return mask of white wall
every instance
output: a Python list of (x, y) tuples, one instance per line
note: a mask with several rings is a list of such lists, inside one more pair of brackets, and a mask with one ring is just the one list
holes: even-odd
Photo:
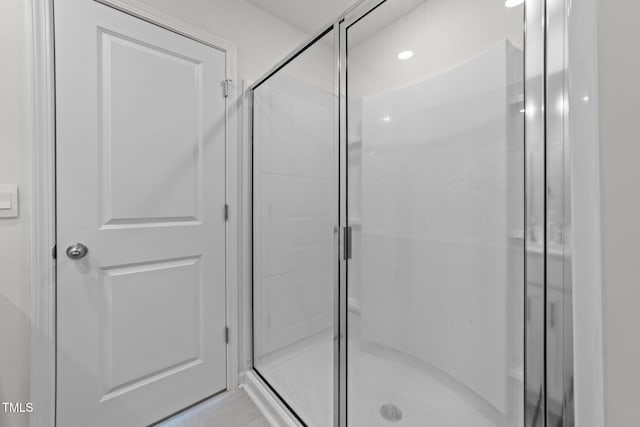
[[(0, 401), (28, 401), (29, 397), (30, 330), (29, 325), (30, 308), (29, 283), (29, 213), (28, 197), (30, 162), (28, 147), (29, 57), (31, 24), (28, 7), (30, 0), (1, 0), (0, 5), (0, 182), (20, 185), (20, 217), (16, 219), (0, 219)], [(243, 0), (145, 0), (146, 3), (187, 22), (219, 35), (238, 45), (238, 70), (241, 77), (254, 80), (309, 36)], [(0, 405), (0, 427), (22, 427), (28, 425), (28, 417), (24, 415), (5, 415)]]
[(600, 165), (598, 141), (597, 39), (596, 26), (598, 0), (583, 0), (573, 4), (566, 22), (568, 33), (566, 39), (567, 62), (572, 65), (565, 71), (565, 80), (568, 84), (568, 114), (565, 121), (565, 130), (569, 133), (564, 142), (569, 144), (572, 206), (570, 219), (572, 228), (569, 238), (573, 268), (572, 275), (574, 343), (575, 406), (576, 426), (587, 427), (604, 427), (602, 344), (602, 267), (600, 201)]
[(640, 55), (638, 51), (640, 31), (636, 18), (640, 15), (640, 4), (636, 2), (600, 0), (598, 21), (599, 89), (599, 115), (602, 179), (602, 198), (604, 262), (604, 333), (605, 355), (605, 399), (606, 425), (610, 427), (632, 427), (640, 425), (640, 412), (638, 408), (638, 388), (640, 384), (640, 339), (636, 328), (640, 323), (640, 227), (638, 223), (640, 216), (640, 131), (637, 118), (640, 111), (640, 90), (638, 84), (640, 73)]
[(296, 47), (307, 39), (307, 35), (272, 15), (244, 0), (142, 0), (140, 1), (194, 25), (219, 35), (228, 40), (236, 43), (238, 48), (238, 62), (239, 76), (246, 79), (255, 80)]
[[(0, 401), (28, 401), (29, 330), (28, 319), (29, 314), (28, 233), (29, 217), (28, 204), (27, 113), (27, 18), (27, 0), (2, 0), (0, 7), (0, 183), (18, 184), (20, 193), (20, 216), (16, 219), (0, 219)], [(0, 408), (0, 424), (4, 427), (26, 426), (27, 417), (23, 415), (8, 415)]]

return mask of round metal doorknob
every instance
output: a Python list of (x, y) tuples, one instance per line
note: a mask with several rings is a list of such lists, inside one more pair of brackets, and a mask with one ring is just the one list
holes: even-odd
[(88, 248), (84, 245), (81, 243), (77, 243), (68, 247), (66, 251), (67, 256), (72, 259), (80, 259), (84, 257), (88, 252)]

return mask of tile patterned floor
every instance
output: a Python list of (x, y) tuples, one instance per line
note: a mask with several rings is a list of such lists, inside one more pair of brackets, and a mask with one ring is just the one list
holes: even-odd
[(258, 409), (243, 390), (238, 390), (231, 392), (222, 394), (206, 401), (176, 415), (154, 426), (155, 427), (271, 427)]

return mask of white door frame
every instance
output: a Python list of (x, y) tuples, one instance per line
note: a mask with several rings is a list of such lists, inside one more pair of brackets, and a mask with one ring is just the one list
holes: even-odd
[[(28, 4), (30, 9), (28, 19), (31, 25), (30, 42), (32, 50), (30, 59), (30, 91), (29, 156), (31, 160), (30, 276), (31, 320), (30, 400), (35, 410), (30, 414), (30, 427), (49, 427), (55, 419), (56, 388), (56, 263), (52, 256), (52, 250), (56, 243), (55, 190), (56, 175), (55, 164), (55, 90), (54, 57), (53, 6), (54, 0), (31, 0)], [(239, 176), (237, 122), (239, 99), (237, 92), (237, 46), (213, 33), (203, 30), (135, 0), (86, 0), (96, 1), (224, 52), (226, 61), (226, 78), (232, 81), (226, 104), (226, 202), (229, 206), (230, 212), (226, 228), (226, 321), (230, 331), (229, 342), (227, 346), (227, 390), (237, 389), (238, 385), (238, 264)]]

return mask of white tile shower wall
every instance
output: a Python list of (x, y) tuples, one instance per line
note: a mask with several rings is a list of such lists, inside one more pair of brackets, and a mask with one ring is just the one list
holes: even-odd
[(522, 321), (522, 311), (509, 308), (523, 300), (509, 289), (523, 286), (523, 271), (510, 269), (511, 262), (522, 257), (522, 240), (512, 238), (522, 227), (522, 186), (516, 195), (507, 182), (513, 176), (523, 176), (523, 136), (510, 134), (508, 128), (520, 112), (508, 103), (515, 101), (508, 88), (510, 81), (508, 70), (522, 66), (522, 53), (508, 41), (450, 71), (404, 88), (363, 98), (362, 283), (361, 300), (363, 339), (387, 346), (415, 357), (444, 372), (479, 396), (504, 415), (514, 402), (509, 401), (509, 373), (518, 368), (511, 347), (521, 347), (508, 324)]
[(255, 253), (254, 276), (255, 354), (259, 358), (328, 329), (333, 326), (333, 183), (333, 109), (334, 97), (329, 93), (280, 72), (260, 86), (254, 93), (254, 163), (254, 192), (256, 196), (254, 240)]

